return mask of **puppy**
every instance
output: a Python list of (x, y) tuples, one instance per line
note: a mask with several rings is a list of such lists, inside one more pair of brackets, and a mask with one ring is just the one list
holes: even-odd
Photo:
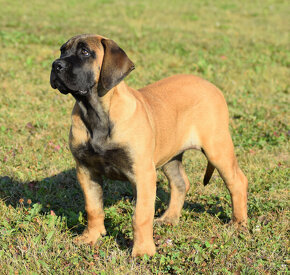
[(247, 179), (239, 167), (234, 153), (234, 149), (228, 126), (229, 121), (227, 105), (221, 91), (211, 83), (192, 75), (177, 75), (162, 80), (138, 90), (128, 87), (123, 80), (135, 67), (126, 54), (114, 41), (98, 35), (78, 35), (67, 41), (60, 49), (61, 56), (53, 62), (50, 80), (51, 86), (64, 94), (70, 93), (76, 100), (72, 113), (72, 123), (69, 140), (70, 148), (76, 162), (77, 178), (83, 190), (88, 221), (87, 227), (78, 239), (79, 242), (94, 244), (101, 235), (105, 234), (102, 185), (102, 176), (114, 179), (130, 181), (135, 191), (137, 198), (133, 221), (134, 237), (132, 256), (153, 255), (156, 251), (153, 239), (153, 224), (156, 189), (156, 168), (162, 167), (171, 187), (170, 205), (158, 222), (177, 224), (180, 216), (186, 194), (189, 188), (189, 182), (182, 164), (183, 153), (190, 148), (202, 151), (208, 159), (208, 163), (204, 180), (204, 184), (208, 183), (215, 167), (224, 181), (231, 195), (233, 211), (232, 222), (238, 226), (247, 226)]

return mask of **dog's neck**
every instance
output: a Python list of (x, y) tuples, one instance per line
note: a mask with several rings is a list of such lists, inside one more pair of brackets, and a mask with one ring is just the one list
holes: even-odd
[[(99, 97), (96, 90), (92, 90), (89, 94), (85, 96), (73, 95), (75, 98), (80, 108), (81, 113), (81, 117), (90, 135), (91, 144), (96, 152), (99, 147), (103, 147), (107, 144), (108, 139), (112, 138), (112, 134), (114, 125), (117, 121), (126, 124), (129, 119), (133, 116), (136, 108), (136, 99), (131, 90), (124, 81), (122, 81), (105, 95), (103, 97)], [(120, 105), (126, 108), (119, 108)]]
[(109, 118), (108, 109), (107, 111), (102, 100), (98, 95), (96, 91), (92, 90), (90, 93), (85, 96), (73, 95), (77, 102), (80, 108), (81, 112), (81, 118), (89, 132), (92, 146), (95, 152), (101, 151), (100, 146), (101, 148), (108, 138), (110, 138), (112, 129), (112, 124)]

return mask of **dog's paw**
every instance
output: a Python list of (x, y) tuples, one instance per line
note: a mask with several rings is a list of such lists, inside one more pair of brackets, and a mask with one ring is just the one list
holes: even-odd
[(179, 222), (179, 217), (177, 216), (173, 216), (165, 215), (165, 214), (159, 218), (158, 218), (153, 221), (157, 224), (169, 224), (174, 226), (178, 224)]
[(233, 227), (235, 230), (246, 233), (249, 232), (247, 226), (247, 222), (244, 221), (240, 222), (231, 220), (226, 226), (229, 227)]
[(88, 244), (92, 246), (95, 244), (100, 237), (106, 234), (106, 230), (104, 229), (100, 231), (91, 230), (85, 229), (83, 233), (79, 236), (77, 236), (74, 240), (75, 243), (78, 244)]
[(152, 256), (156, 253), (156, 248), (154, 242), (147, 242), (149, 243), (135, 244), (134, 243), (132, 254), (133, 257), (136, 257), (141, 256), (141, 257), (145, 255)]

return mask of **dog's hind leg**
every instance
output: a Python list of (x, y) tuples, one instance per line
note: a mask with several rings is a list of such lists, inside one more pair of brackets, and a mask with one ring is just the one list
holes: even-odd
[(169, 205), (168, 209), (165, 212), (159, 219), (156, 219), (156, 222), (161, 223), (167, 223), (175, 225), (177, 224), (181, 215), (181, 211), (184, 203), (185, 197), (190, 185), (189, 181), (187, 177), (184, 169), (182, 165), (182, 154), (180, 154), (163, 166), (163, 170), (170, 184), (171, 193)]
[[(216, 134), (216, 139), (209, 143), (202, 145), (209, 162), (215, 167), (216, 167), (220, 175), (224, 181), (228, 189), (231, 196), (232, 204), (232, 222), (238, 227), (242, 226), (246, 228), (247, 222), (247, 194), (248, 182), (246, 177), (243, 173), (239, 167), (234, 153), (234, 149), (232, 141), (229, 133), (225, 133), (224, 135), (219, 137), (218, 139)], [(224, 146), (225, 143), (228, 146)]]

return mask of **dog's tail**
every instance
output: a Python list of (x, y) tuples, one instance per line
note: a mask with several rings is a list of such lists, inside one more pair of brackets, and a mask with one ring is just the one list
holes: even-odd
[(203, 183), (205, 187), (208, 184), (211, 177), (213, 173), (215, 168), (211, 163), (211, 162), (208, 161), (208, 162), (204, 178)]

